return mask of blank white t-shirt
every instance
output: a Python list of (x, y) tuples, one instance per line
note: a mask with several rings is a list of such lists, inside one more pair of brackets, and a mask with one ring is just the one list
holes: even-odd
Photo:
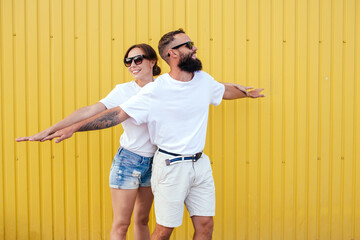
[(192, 80), (187, 82), (178, 81), (170, 77), (170, 74), (164, 74), (158, 77), (156, 81), (148, 84), (136, 95), (126, 102), (119, 106), (139, 124), (147, 123), (150, 135), (151, 142), (160, 148), (167, 151), (180, 154), (193, 154), (202, 151), (205, 146), (206, 134), (209, 108), (209, 104), (219, 105), (223, 97), (225, 89), (224, 85), (216, 81), (208, 74), (202, 71), (197, 71)]
[[(150, 140), (148, 129), (146, 124), (137, 125), (135, 121), (131, 117), (122, 123), (124, 131), (120, 138), (120, 145), (126, 149), (142, 156), (147, 157), (152, 157), (156, 150), (156, 146), (151, 143)], [(132, 81), (127, 83), (119, 84), (104, 98), (100, 102), (104, 104), (106, 107), (108, 109), (116, 107), (130, 99), (133, 96), (139, 93), (142, 88), (134, 81)]]

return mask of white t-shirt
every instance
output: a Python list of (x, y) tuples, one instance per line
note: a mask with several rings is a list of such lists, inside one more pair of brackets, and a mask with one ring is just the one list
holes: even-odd
[(148, 84), (135, 96), (128, 101), (119, 106), (139, 124), (148, 123), (151, 142), (160, 148), (167, 151), (180, 154), (193, 154), (202, 151), (205, 146), (206, 134), (209, 108), (209, 104), (219, 105), (223, 97), (225, 89), (224, 85), (215, 81), (209, 74), (199, 71), (194, 74), (193, 80), (186, 82), (178, 81), (170, 77), (169, 73), (159, 76), (156, 81)]
[[(156, 146), (151, 143), (150, 140), (148, 129), (146, 124), (137, 125), (134, 119), (130, 118), (125, 121), (122, 124), (124, 131), (120, 138), (120, 145), (126, 149), (142, 156), (147, 157), (152, 157), (156, 150)], [(133, 96), (139, 93), (142, 88), (134, 81), (132, 81), (127, 83), (119, 84), (104, 98), (100, 102), (104, 104), (106, 107), (108, 109), (116, 107), (130, 99)]]

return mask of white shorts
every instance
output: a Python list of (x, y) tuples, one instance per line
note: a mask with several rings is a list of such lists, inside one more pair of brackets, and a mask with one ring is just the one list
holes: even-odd
[(190, 216), (215, 216), (215, 189), (211, 166), (209, 158), (204, 153), (197, 162), (187, 161), (183, 161), (167, 166), (164, 160), (174, 158), (174, 156), (162, 153), (158, 151), (155, 154), (153, 164), (151, 182), (152, 189), (154, 196), (154, 201), (156, 220), (157, 224), (167, 227), (177, 227), (182, 224), (184, 205), (185, 204)]

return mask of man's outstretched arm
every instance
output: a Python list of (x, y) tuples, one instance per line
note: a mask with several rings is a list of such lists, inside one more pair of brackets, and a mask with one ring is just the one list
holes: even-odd
[(86, 131), (96, 130), (108, 128), (115, 126), (119, 124), (129, 118), (130, 116), (125, 112), (118, 106), (114, 108), (107, 110), (90, 118), (74, 124), (70, 126), (63, 129), (57, 131), (53, 134), (41, 140), (42, 141), (51, 140), (57, 138), (54, 142), (58, 143), (66, 139), (71, 137), (75, 132)]
[[(225, 91), (223, 97), (224, 100), (232, 100), (236, 99), (249, 97), (250, 98), (254, 98), (265, 97), (265, 95), (260, 93), (265, 89), (255, 89), (252, 88), (254, 87), (247, 87), (232, 83), (222, 83), (225, 87)], [(251, 89), (252, 89), (254, 90), (248, 90)]]
[(40, 141), (43, 139), (59, 130), (63, 129), (71, 125), (82, 121), (90, 118), (102, 112), (107, 110), (106, 106), (102, 103), (98, 102), (92, 105), (80, 108), (76, 110), (68, 116), (62, 120), (42, 131), (38, 133), (31, 136), (21, 137), (14, 139), (18, 142), (29, 141)]

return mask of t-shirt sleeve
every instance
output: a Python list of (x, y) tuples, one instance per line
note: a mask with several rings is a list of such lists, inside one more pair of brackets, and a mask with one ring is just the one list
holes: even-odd
[(151, 106), (152, 92), (151, 82), (142, 88), (142, 89), (138, 94), (132, 97), (127, 101), (120, 105), (120, 106), (129, 116), (135, 120), (136, 124), (140, 125), (147, 122)]
[(122, 100), (122, 95), (121, 86), (119, 85), (117, 85), (107, 96), (99, 101), (100, 102), (104, 104), (107, 109), (110, 109), (119, 106), (119, 102), (123, 101)]
[(221, 102), (222, 101), (225, 90), (225, 86), (222, 84), (218, 82), (213, 79), (211, 82), (211, 87), (210, 91), (212, 92), (211, 102), (210, 103), (215, 106), (218, 106)]

